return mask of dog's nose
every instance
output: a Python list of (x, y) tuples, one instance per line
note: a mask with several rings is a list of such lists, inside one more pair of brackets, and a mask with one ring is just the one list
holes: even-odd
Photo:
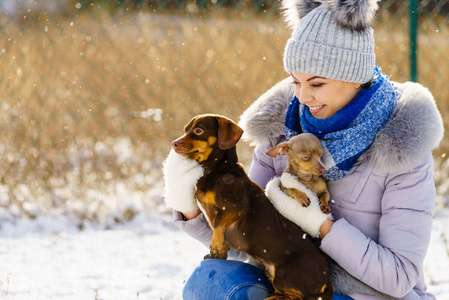
[(321, 168), (320, 166), (318, 170), (319, 174), (319, 175), (323, 175), (325, 173), (325, 169), (324, 166), (321, 166)]
[(176, 140), (172, 142), (172, 146), (174, 150), (175, 149), (179, 147), (181, 143), (177, 140)]

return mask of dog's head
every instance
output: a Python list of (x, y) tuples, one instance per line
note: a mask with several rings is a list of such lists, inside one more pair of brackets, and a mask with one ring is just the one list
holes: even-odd
[(184, 128), (184, 135), (172, 142), (172, 146), (176, 153), (186, 156), (199, 162), (200, 163), (208, 160), (213, 152), (221, 151), (229, 149), (235, 146), (243, 134), (243, 130), (233, 121), (223, 116), (212, 114), (206, 114), (194, 117)]
[(319, 139), (311, 133), (303, 133), (293, 137), (287, 142), (282, 143), (274, 147), (266, 153), (268, 155), (274, 157), (281, 155), (287, 155), (287, 159), (290, 166), (295, 171), (296, 175), (300, 173), (318, 175), (323, 175), (325, 171), (324, 165), (322, 164), (321, 159), (323, 152)]

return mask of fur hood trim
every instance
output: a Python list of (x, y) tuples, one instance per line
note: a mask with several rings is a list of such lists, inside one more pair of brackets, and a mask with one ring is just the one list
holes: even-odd
[[(394, 83), (400, 92), (401, 96), (389, 121), (377, 134), (374, 143), (365, 152), (363, 156), (368, 158), (371, 164), (376, 170), (387, 173), (407, 171), (416, 166), (428, 152), (437, 147), (443, 137), (444, 130), (442, 118), (436, 106), (434, 99), (429, 90), (417, 83), (408, 82), (403, 84)], [(245, 131), (243, 138), (253, 146), (264, 145), (274, 146), (284, 138), (284, 127), (286, 111), (293, 96), (293, 87), (290, 83), (292, 78), (286, 78), (265, 93), (242, 114), (239, 124)]]
[(242, 139), (248, 141), (252, 146), (265, 145), (273, 145), (273, 146), (279, 142), (279, 137), (285, 135), (284, 128), (285, 118), (288, 106), (294, 94), (292, 79), (288, 77), (275, 85), (261, 96), (241, 115), (239, 125), (244, 131)]

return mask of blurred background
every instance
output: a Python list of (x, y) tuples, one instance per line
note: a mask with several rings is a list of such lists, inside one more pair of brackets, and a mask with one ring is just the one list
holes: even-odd
[[(66, 216), (80, 228), (93, 224), (107, 227), (117, 223), (127, 222), (146, 209), (167, 213), (161, 195), (163, 187), (161, 163), (169, 152), (171, 141), (181, 135), (184, 124), (197, 114), (211, 112), (225, 115), (237, 121), (242, 112), (267, 89), (288, 75), (283, 70), (282, 58), (284, 46), (290, 34), (280, 15), (278, 1), (250, 0), (182, 0), (0, 0), (0, 221), (29, 218)], [(448, 130), (449, 104), (449, 19), (449, 0), (393, 1), (382, 1), (374, 24), (377, 63), (392, 80), (401, 82), (415, 80), (429, 88), (433, 94)], [(435, 179), (438, 191), (438, 206), (441, 210), (449, 204), (449, 162), (447, 158), (449, 141), (447, 134), (439, 148), (434, 151), (435, 165)], [(242, 141), (238, 146), (241, 160), (247, 168), (251, 162), (251, 146)]]

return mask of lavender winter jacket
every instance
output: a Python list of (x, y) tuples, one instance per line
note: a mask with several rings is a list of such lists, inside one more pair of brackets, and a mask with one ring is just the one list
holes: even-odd
[[(362, 156), (350, 172), (340, 180), (327, 182), (331, 198), (332, 213), (336, 221), (331, 230), (322, 241), (321, 249), (355, 277), (382, 292), (404, 300), (436, 298), (427, 292), (423, 274), (423, 262), (429, 244), (435, 201), (435, 188), (432, 176), (433, 164), (431, 150), (438, 145), (443, 135), (442, 119), (428, 90), (416, 83), (396, 84), (402, 95), (389, 122), (379, 132), (374, 143)], [(263, 95), (245, 111), (240, 120), (240, 125), (245, 131), (244, 138), (256, 147), (249, 176), (262, 187), (274, 176), (280, 176), (286, 166), (285, 157), (273, 158), (267, 156), (265, 152), (284, 140), (284, 123), (286, 111), (293, 94), (293, 87), (289, 78), (280, 82)], [(181, 213), (175, 212), (175, 223), (185, 232), (209, 246), (212, 233), (202, 215), (192, 220), (182, 222)], [(380, 299), (372, 296), (354, 294), (349, 296), (357, 300)], [(246, 260), (246, 255), (233, 250), (231, 254), (237, 259)]]

